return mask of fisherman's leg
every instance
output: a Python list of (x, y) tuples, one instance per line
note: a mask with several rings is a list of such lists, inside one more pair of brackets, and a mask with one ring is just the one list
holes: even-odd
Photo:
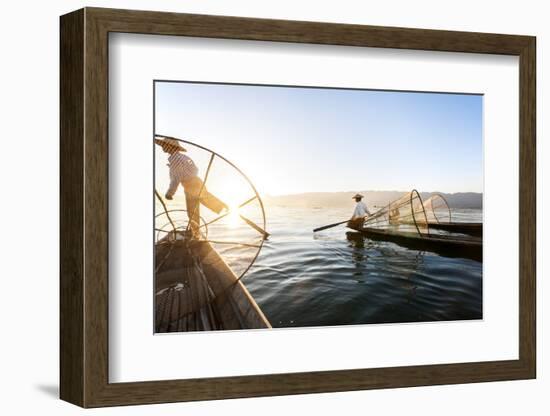
[(228, 206), (218, 198), (212, 194), (207, 191), (203, 191), (203, 193), (201, 196), (201, 203), (208, 208), (218, 214), (225, 208), (228, 208)]
[(197, 187), (202, 188), (202, 192), (200, 192), (200, 202), (206, 207), (218, 214), (225, 208), (228, 208), (227, 205), (218, 198), (212, 194), (207, 190), (206, 186), (203, 186), (203, 181), (197, 178)]
[(348, 221), (347, 226), (352, 229), (359, 230), (363, 228), (364, 223), (364, 219), (362, 218), (356, 218), (358, 219), (353, 219)]
[(200, 206), (198, 194), (192, 187), (190, 190), (186, 189), (185, 193), (187, 209), (187, 213), (189, 220), (189, 229), (193, 235), (198, 235), (199, 228), (200, 224)]

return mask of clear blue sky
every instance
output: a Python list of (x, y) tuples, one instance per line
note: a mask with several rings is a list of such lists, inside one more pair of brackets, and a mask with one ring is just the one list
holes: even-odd
[(477, 95), (446, 94), (360, 90), (276, 87), (268, 86), (156, 82), (156, 133), (169, 135), (193, 141), (218, 152), (240, 167), (251, 179), (261, 193), (275, 195), (305, 192), (372, 190), (390, 190), (407, 191), (413, 188), (423, 191), (460, 192), (483, 192), (482, 115), (483, 96)]

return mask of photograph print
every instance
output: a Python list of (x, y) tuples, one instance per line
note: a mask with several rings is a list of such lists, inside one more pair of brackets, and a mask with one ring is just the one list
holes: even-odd
[(454, 93), (376, 90), (320, 87), (173, 81), (154, 81), (154, 300), (155, 334), (199, 331), (246, 330), (476, 320), (483, 320), (483, 95)]

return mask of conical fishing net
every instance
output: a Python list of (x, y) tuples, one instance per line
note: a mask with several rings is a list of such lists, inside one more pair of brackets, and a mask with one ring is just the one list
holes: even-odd
[(449, 206), (447, 202), (443, 196), (439, 194), (434, 194), (424, 202), (424, 207), (426, 212), (427, 218), (429, 223), (451, 223), (451, 211)]
[(406, 193), (398, 199), (390, 202), (381, 208), (366, 219), (364, 224), (364, 228), (387, 229), (406, 232), (417, 232), (420, 234), (429, 234), (428, 220), (422, 200), (418, 192), (415, 190)]

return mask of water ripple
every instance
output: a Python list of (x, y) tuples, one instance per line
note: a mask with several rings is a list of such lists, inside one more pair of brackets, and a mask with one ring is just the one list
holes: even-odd
[(391, 243), (366, 241), (362, 244), (356, 244), (345, 239), (345, 229), (341, 228), (313, 236), (310, 229), (324, 223), (303, 213), (299, 220), (289, 221), (278, 220), (271, 223), (271, 238), (265, 245), (257, 261), (243, 281), (272, 323), (274, 327), (335, 325), (477, 319), (482, 319), (482, 264), (472, 260), (444, 257), (431, 253), (405, 249)]

